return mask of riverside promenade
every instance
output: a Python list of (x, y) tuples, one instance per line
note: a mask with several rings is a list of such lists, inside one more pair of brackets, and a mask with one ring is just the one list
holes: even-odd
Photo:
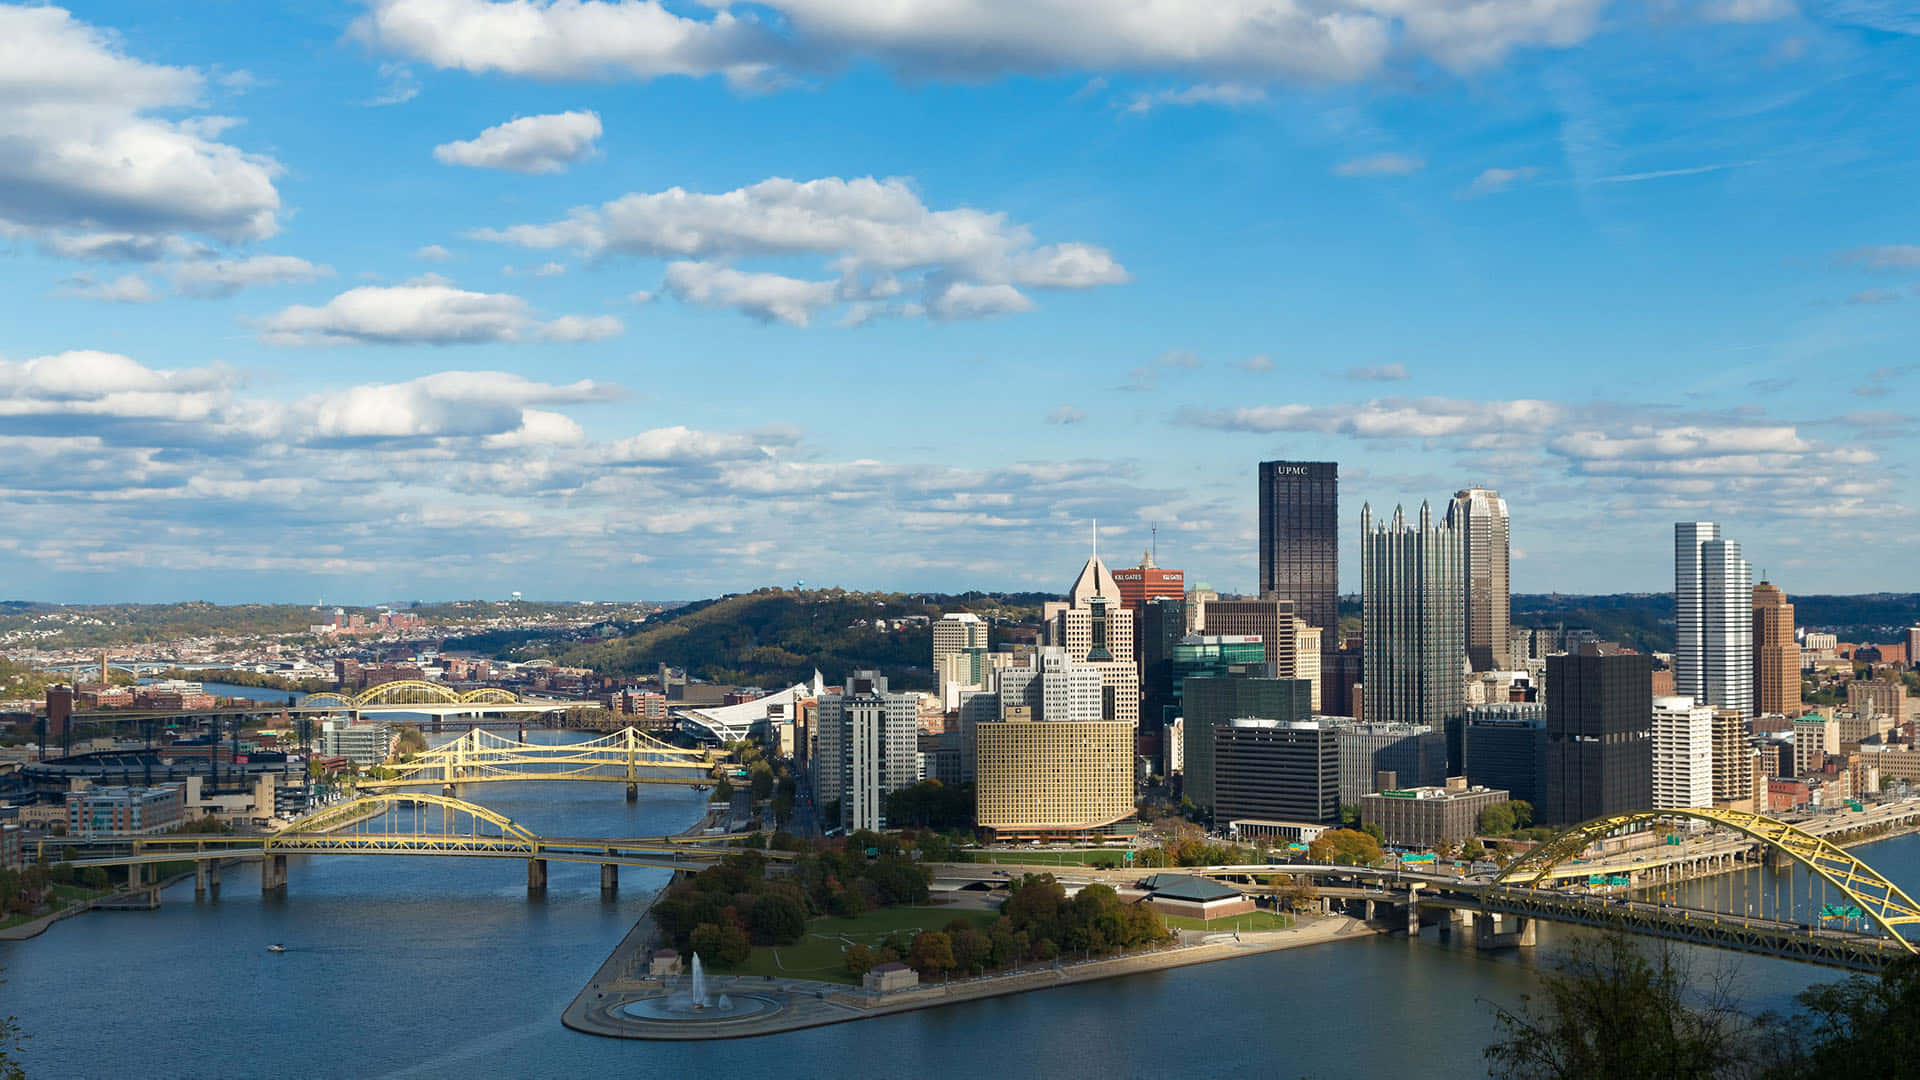
[(779, 1008), (734, 1020), (652, 1019), (633, 1016), (621, 1011), (627, 1005), (686, 991), (688, 977), (653, 978), (647, 974), (647, 955), (654, 925), (643, 917), (564, 1012), (563, 1023), (574, 1030), (608, 1037), (673, 1041), (743, 1038), (809, 1028), (1087, 982), (1369, 936), (1378, 932), (1356, 918), (1330, 917), (1303, 921), (1288, 929), (1239, 934), (1183, 932), (1182, 943), (1152, 951), (1077, 963), (1061, 963), (883, 993), (867, 991), (840, 983), (752, 976), (707, 975), (710, 993), (767, 998)]

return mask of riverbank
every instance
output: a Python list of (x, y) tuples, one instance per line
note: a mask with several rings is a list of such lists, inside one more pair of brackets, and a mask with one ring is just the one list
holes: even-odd
[(1286, 930), (1255, 933), (1188, 935), (1198, 941), (1146, 952), (1077, 963), (1065, 963), (882, 993), (811, 980), (719, 975), (707, 976), (710, 994), (763, 999), (777, 1008), (735, 1020), (658, 1020), (630, 1015), (625, 1007), (685, 991), (685, 977), (657, 978), (646, 976), (646, 953), (652, 929), (651, 919), (642, 919), (565, 1011), (561, 1021), (572, 1030), (615, 1038), (676, 1041), (748, 1038), (930, 1008), (1346, 940), (1360, 940), (1379, 933), (1358, 919), (1330, 917), (1302, 922)]
[(113, 910), (115, 902), (142, 894), (156, 895), (161, 891), (194, 875), (190, 871), (175, 874), (155, 884), (132, 889), (123, 888), (79, 902), (31, 921), (0, 930), (0, 941), (24, 941), (41, 935), (58, 922), (95, 910)]

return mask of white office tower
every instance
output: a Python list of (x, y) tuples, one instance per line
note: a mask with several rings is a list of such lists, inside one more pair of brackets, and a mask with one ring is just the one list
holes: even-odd
[(1653, 748), (1652, 767), (1653, 809), (1709, 808), (1713, 806), (1713, 706), (1695, 704), (1691, 698), (1682, 696), (1661, 696), (1653, 699), (1652, 726)]
[(1042, 707), (1039, 719), (1046, 721), (1098, 721), (1103, 719), (1103, 678), (1100, 668), (1074, 662), (1063, 647), (1043, 647), (1037, 651), (1041, 669)]
[(1739, 542), (1722, 538), (1716, 522), (1680, 522), (1675, 525), (1676, 646), (1674, 656), (1675, 691), (1699, 704), (1738, 710), (1744, 718), (1754, 716), (1752, 581), (1751, 565), (1742, 557)]
[(987, 690), (991, 664), (987, 658), (988, 642), (988, 625), (975, 614), (963, 612), (945, 614), (932, 625), (933, 649), (932, 661), (938, 692), (946, 709), (956, 709), (960, 690)]
[(840, 803), (839, 824), (850, 830), (885, 828), (885, 795), (912, 785), (918, 780), (917, 724), (918, 696), (912, 693), (889, 693), (887, 680), (872, 671), (859, 671), (847, 680), (841, 693), (821, 696), (817, 709), (817, 748), (814, 757), (815, 799), (823, 807), (834, 800)]
[(1071, 586), (1067, 602), (1048, 602), (1042, 607), (1045, 645), (1063, 647), (1074, 662), (1099, 669), (1103, 683), (1103, 718), (1138, 725), (1140, 692), (1134, 641), (1133, 612), (1123, 606), (1116, 582), (1096, 554), (1091, 556)]
[(1510, 518), (1507, 503), (1496, 490), (1471, 488), (1457, 492), (1447, 509), (1446, 524), (1461, 534), (1466, 568), (1466, 646), (1469, 661), (1476, 672), (1510, 670)]

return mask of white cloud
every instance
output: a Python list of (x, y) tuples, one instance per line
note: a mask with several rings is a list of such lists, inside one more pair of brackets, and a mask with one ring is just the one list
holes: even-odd
[(561, 276), (566, 273), (566, 266), (555, 261), (550, 261), (530, 271), (531, 276), (543, 278)]
[[(821, 309), (841, 303), (853, 305), (846, 322), (853, 325), (883, 314), (963, 319), (1030, 310), (1034, 305), (1019, 287), (1080, 290), (1126, 282), (1129, 274), (1105, 249), (1079, 242), (1038, 245), (1029, 229), (1009, 222), (1005, 215), (972, 209), (932, 210), (903, 179), (772, 179), (722, 194), (693, 193), (677, 188), (650, 194), (632, 193), (598, 207), (579, 207), (561, 221), (479, 231), (477, 238), (546, 250), (568, 247), (589, 260), (617, 255), (680, 258), (669, 270), (665, 290), (690, 303), (737, 309), (756, 317), (805, 327)], [(742, 269), (731, 264), (740, 259), (804, 256), (822, 257), (833, 282)]]
[(1899, 300), (1902, 296), (1897, 292), (1892, 290), (1880, 288), (1870, 288), (1851, 294), (1847, 299), (1848, 304), (1861, 305), (1879, 305)]
[(532, 318), (525, 300), (511, 294), (463, 291), (436, 277), (430, 276), (397, 286), (363, 286), (343, 292), (321, 307), (294, 305), (256, 322), (263, 343), (285, 346), (363, 344), (461, 344), (513, 342), (536, 336), (555, 341), (594, 341), (621, 330), (617, 320), (568, 317), (543, 326)]
[(311, 396), (295, 404), (290, 411), (307, 438), (324, 441), (440, 438), (452, 436), (502, 436), (549, 441), (564, 428), (548, 415), (530, 417), (532, 405), (607, 401), (619, 396), (619, 387), (585, 380), (567, 385), (545, 384), (506, 372), (448, 371), (402, 383), (365, 385)]
[(452, 253), (442, 245), (432, 244), (416, 249), (413, 257), (426, 261), (438, 263), (452, 260)]
[(1410, 377), (1404, 364), (1394, 363), (1383, 365), (1349, 367), (1343, 374), (1346, 379), (1356, 381), (1401, 381)]
[(1841, 260), (1877, 269), (1902, 270), (1920, 268), (1920, 245), (1882, 245), (1854, 249), (1840, 254)]
[(778, 321), (794, 327), (806, 327), (818, 310), (838, 302), (838, 287), (832, 281), (809, 281), (772, 273), (748, 273), (715, 263), (678, 261), (668, 265), (663, 290), (683, 302), (706, 307), (738, 310), (762, 321)]
[(116, 38), (55, 7), (0, 6), (0, 163), (0, 231), (33, 236), (50, 248), (92, 248), (99, 257), (155, 253), (190, 232), (227, 242), (258, 240), (277, 232), (280, 198), (273, 181), (281, 168), (272, 159), (217, 141), (231, 119), (203, 116), (168, 121), (152, 114), (197, 105), (206, 79), (198, 70), (145, 63), (123, 53)]
[(307, 283), (333, 276), (334, 269), (296, 257), (280, 255), (258, 255), (250, 258), (184, 262), (173, 267), (171, 274), (175, 289), (186, 295), (201, 297), (225, 297), (251, 286)]
[(1244, 371), (1250, 373), (1263, 373), (1273, 371), (1275, 366), (1270, 357), (1265, 354), (1257, 354), (1233, 365)]
[(1709, 0), (1699, 8), (1702, 19), (1711, 22), (1746, 23), (1773, 21), (1793, 16), (1798, 12), (1792, 0)]
[(1474, 198), (1499, 193), (1518, 183), (1534, 178), (1540, 172), (1537, 167), (1528, 166), (1516, 168), (1489, 168), (1480, 173), (1469, 186), (1460, 193), (1460, 198)]
[(434, 147), (434, 157), (444, 164), (504, 170), (528, 174), (555, 174), (595, 153), (595, 142), (602, 134), (600, 115), (591, 111), (572, 111), (563, 113), (522, 117), (491, 127), (472, 140), (451, 142)]
[(1012, 286), (1005, 284), (976, 284), (965, 282), (955, 282), (933, 296), (928, 305), (928, 311), (934, 318), (945, 321), (980, 318), (1030, 311), (1034, 306), (1031, 300)]
[(564, 315), (549, 322), (539, 329), (540, 340), (559, 343), (594, 342), (605, 340), (623, 333), (625, 328), (620, 319), (611, 315), (591, 317)]
[(384, 62), (378, 66), (378, 74), (382, 82), (381, 89), (372, 97), (361, 103), (367, 106), (378, 107), (402, 104), (416, 98), (421, 90), (420, 82), (412, 70), (404, 64)]
[(1083, 422), (1086, 418), (1086, 413), (1077, 407), (1069, 406), (1061, 406), (1050, 411), (1046, 416), (1046, 421), (1051, 424), (1069, 425)]
[(1380, 74), (1398, 54), (1426, 58), (1454, 71), (1470, 71), (1496, 64), (1517, 47), (1570, 47), (1592, 35), (1603, 0), (1449, 0), (1418, 4), (1397, 0), (1333, 0), (1312, 4), (1263, 0), (1222, 0), (1200, 7), (1143, 0), (961, 0), (903, 6), (895, 0), (772, 0), (740, 12), (724, 6), (705, 19), (676, 13), (658, 0), (375, 0), (351, 33), (378, 48), (440, 67), (558, 80), (722, 75), (739, 85), (758, 88), (788, 84), (798, 75), (873, 59), (907, 77), (976, 80), (1014, 73), (1047, 75), (1091, 71), (1184, 75), (1232, 85), (1276, 81), (1341, 82)]
[(138, 274), (127, 274), (111, 280), (101, 280), (83, 272), (66, 279), (58, 291), (59, 295), (121, 303), (150, 303), (158, 298), (149, 283)]
[(1143, 114), (1157, 108), (1170, 106), (1179, 107), (1206, 105), (1234, 108), (1244, 107), (1261, 103), (1268, 99), (1265, 90), (1257, 86), (1229, 84), (1204, 84), (1181, 88), (1142, 92), (1135, 95), (1125, 108), (1128, 113)]
[(1341, 162), (1330, 170), (1333, 175), (1341, 177), (1398, 176), (1407, 175), (1425, 168), (1426, 161), (1418, 156), (1393, 153), (1383, 153)]

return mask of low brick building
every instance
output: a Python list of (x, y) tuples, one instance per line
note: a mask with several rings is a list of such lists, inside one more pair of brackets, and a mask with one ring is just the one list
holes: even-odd
[(1253, 899), (1224, 883), (1192, 875), (1161, 873), (1147, 878), (1141, 885), (1149, 894), (1141, 901), (1161, 914), (1200, 919), (1210, 919), (1243, 914), (1253, 911), (1255, 907)]
[(1363, 796), (1360, 801), (1362, 823), (1379, 825), (1387, 844), (1401, 847), (1426, 848), (1461, 842), (1478, 834), (1480, 815), (1488, 807), (1509, 802), (1509, 793), (1503, 790), (1467, 786), (1465, 778), (1455, 777), (1444, 786), (1389, 790)]

